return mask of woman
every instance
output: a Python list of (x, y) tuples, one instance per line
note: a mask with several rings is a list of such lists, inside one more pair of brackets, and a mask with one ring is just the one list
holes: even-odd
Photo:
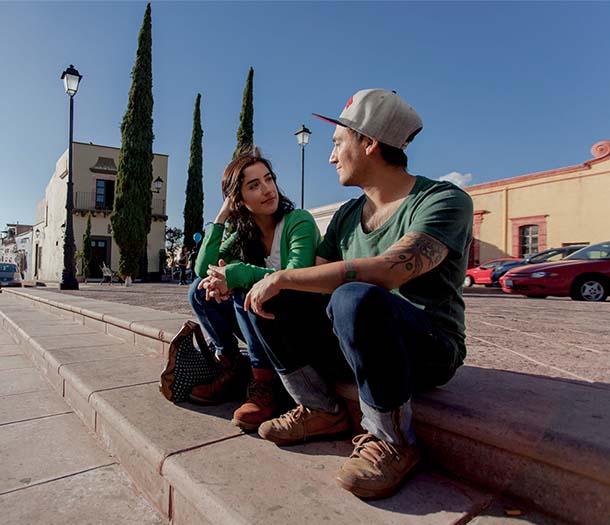
[[(319, 231), (311, 214), (305, 210), (295, 210), (293, 203), (279, 191), (270, 161), (260, 156), (258, 148), (240, 155), (226, 167), (222, 180), (222, 189), (225, 200), (211, 228), (204, 237), (195, 266), (195, 273), (200, 277), (192, 283), (189, 293), (189, 301), (200, 322), (210, 337), (214, 348), (221, 361), (232, 363), (215, 383), (194, 387), (190, 397), (192, 401), (200, 403), (213, 403), (221, 401), (232, 381), (239, 375), (235, 365), (240, 360), (236, 336), (246, 342), (252, 370), (252, 379), (248, 387), (248, 400), (233, 414), (233, 423), (245, 430), (256, 430), (260, 424), (273, 416), (276, 406), (273, 384), (274, 370), (243, 306), (245, 295), (252, 285), (269, 273), (281, 269), (306, 267), (314, 264), (316, 247), (320, 240)], [(227, 221), (231, 225), (234, 232), (221, 244)]]

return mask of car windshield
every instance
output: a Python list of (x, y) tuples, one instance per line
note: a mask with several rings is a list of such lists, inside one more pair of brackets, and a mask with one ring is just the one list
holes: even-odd
[(17, 272), (17, 266), (14, 264), (0, 263), (0, 272), (15, 273)]
[(584, 248), (566, 257), (566, 259), (572, 260), (576, 259), (581, 260), (603, 260), (610, 259), (610, 242), (604, 242)]

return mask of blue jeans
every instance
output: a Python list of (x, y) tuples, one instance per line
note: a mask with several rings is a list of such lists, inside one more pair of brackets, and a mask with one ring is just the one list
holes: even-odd
[(348, 283), (341, 286), (330, 296), (290, 291), (284, 291), (265, 304), (265, 308), (276, 315), (276, 320), (267, 320), (250, 314), (254, 327), (259, 332), (272, 363), (280, 374), (287, 374), (311, 364), (324, 378), (346, 379), (346, 371), (357, 384), (360, 398), (368, 405), (382, 412), (392, 411), (410, 399), (414, 392), (446, 383), (454, 374), (460, 364), (458, 350), (449, 337), (432, 324), (425, 312), (398, 296), (380, 287), (366, 283)]
[(246, 343), (252, 368), (273, 369), (267, 357), (264, 349), (247, 313), (243, 308), (245, 293), (242, 289), (233, 292), (230, 299), (218, 303), (214, 300), (205, 301), (205, 290), (198, 290), (198, 285), (202, 279), (197, 277), (190, 286), (188, 296), (189, 302), (198, 319), (200, 324), (211, 340), (212, 350), (229, 358), (238, 355), (238, 338)]

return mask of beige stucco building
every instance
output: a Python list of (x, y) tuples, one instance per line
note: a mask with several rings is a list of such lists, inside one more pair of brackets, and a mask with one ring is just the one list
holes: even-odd
[[(591, 150), (593, 158), (577, 165), (475, 185), (464, 188), (472, 197), (474, 205), (473, 242), (470, 255), (470, 265), (499, 257), (528, 255), (548, 248), (577, 244), (590, 244), (610, 240), (610, 207), (608, 203), (610, 192), (610, 140), (595, 143)], [(343, 202), (310, 209), (320, 229), (324, 233), (333, 214)]]
[(549, 248), (577, 244), (590, 244), (610, 240), (610, 207), (607, 202), (610, 191), (610, 140), (595, 143), (591, 150), (593, 158), (581, 164), (472, 186), (465, 188), (473, 199), (474, 207), (473, 245), (471, 251), (471, 261), (483, 261), (502, 256), (522, 256)]
[[(119, 149), (113, 147), (73, 142), (73, 186), (74, 204), (73, 225), (76, 250), (81, 251), (88, 213), (92, 216), (91, 238), (94, 263), (90, 269), (92, 277), (101, 276), (100, 266), (102, 261), (115, 271), (118, 267), (119, 251), (113, 238), (110, 220), (114, 198)], [(68, 154), (67, 149), (56, 163), (55, 170), (46, 188), (44, 199), (38, 203), (36, 222), (33, 229), (33, 265), (35, 278), (45, 281), (60, 281), (63, 267), (63, 231), (66, 215), (67, 166)], [(153, 193), (151, 230), (148, 238), (148, 269), (150, 273), (159, 272), (159, 251), (165, 247), (166, 199), (168, 155), (154, 154), (153, 163), (153, 180), (160, 178), (162, 182), (159, 192), (152, 186)]]

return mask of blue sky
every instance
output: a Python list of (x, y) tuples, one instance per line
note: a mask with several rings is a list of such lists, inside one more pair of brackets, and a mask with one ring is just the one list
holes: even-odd
[[(591, 157), (590, 148), (595, 142), (610, 138), (610, 72), (606, 58), (610, 53), (610, 3), (555, 2), (152, 2), (153, 36), (154, 152), (169, 154), (168, 225), (181, 227), (194, 100), (199, 91), (203, 98), (205, 218), (212, 221), (221, 203), (220, 176), (234, 149), (244, 82), (250, 65), (254, 67), (255, 141), (272, 160), (282, 189), (298, 204), (300, 200), (300, 150), (293, 135), (303, 122), (314, 132), (306, 149), (306, 207), (313, 207), (348, 198), (359, 192), (339, 186), (334, 168), (328, 164), (333, 127), (310, 116), (312, 111), (336, 117), (354, 91), (377, 86), (395, 90), (419, 111), (425, 128), (408, 150), (411, 172), (436, 179), (452, 172), (471, 175), (473, 184), (580, 163)], [(75, 140), (120, 146), (120, 125), (125, 109), (145, 2), (0, 2), (0, 227), (10, 222), (32, 223), (36, 206), (67, 142), (68, 102), (59, 76), (68, 64), (74, 64), (85, 77), (75, 99)]]

